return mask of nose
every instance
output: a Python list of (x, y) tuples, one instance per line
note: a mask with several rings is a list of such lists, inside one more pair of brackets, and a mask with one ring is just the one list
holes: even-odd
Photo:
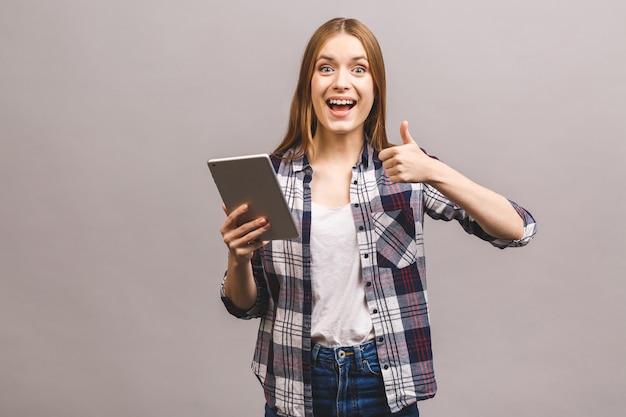
[(344, 69), (340, 69), (336, 71), (336, 75), (334, 80), (333, 87), (336, 90), (345, 90), (349, 88), (350, 86), (350, 78), (349, 71)]

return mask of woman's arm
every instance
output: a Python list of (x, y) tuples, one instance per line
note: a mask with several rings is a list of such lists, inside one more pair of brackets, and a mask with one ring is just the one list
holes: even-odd
[(469, 214), (487, 234), (497, 238), (514, 240), (521, 239), (524, 235), (524, 221), (509, 201), (503, 196), (472, 181), (444, 163), (425, 154), (412, 138), (408, 130), (408, 122), (404, 121), (400, 129), (403, 145), (385, 149), (380, 152), (379, 156), (390, 179), (395, 182), (421, 182), (429, 184), (453, 201)]
[(224, 294), (236, 308), (244, 311), (248, 310), (254, 306), (258, 296), (256, 283), (253, 274), (251, 262), (254, 251), (265, 245), (269, 242), (256, 240), (271, 227), (265, 218), (256, 219), (237, 227), (239, 217), (248, 210), (247, 205), (242, 205), (229, 214), (220, 231), (229, 250), (227, 271), (224, 283)]

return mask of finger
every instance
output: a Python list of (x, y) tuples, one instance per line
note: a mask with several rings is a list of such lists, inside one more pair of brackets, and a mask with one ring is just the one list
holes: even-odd
[[(227, 217), (222, 227), (221, 232), (223, 236), (229, 231), (236, 229), (239, 225), (239, 218), (243, 213), (247, 212), (248, 208), (247, 204), (243, 204), (235, 209), (231, 213), (227, 213)], [(225, 208), (224, 204), (223, 206), (224, 210)]]
[(255, 249), (264, 245), (256, 245), (264, 242), (259, 238), (270, 228), (270, 224), (264, 219), (260, 219), (256, 221), (245, 224), (252, 227), (252, 229), (247, 229), (243, 230), (244, 226), (238, 229), (237, 237), (234, 237), (229, 246), (231, 247), (250, 248)]
[(390, 155), (389, 148), (388, 148), (381, 150), (378, 155), (380, 160), (383, 162), (389, 159)]
[[(223, 234), (223, 241), (233, 254), (244, 255), (253, 251), (264, 245), (257, 245), (262, 242), (260, 238), (270, 227), (269, 223), (265, 223), (262, 227), (257, 227), (255, 226), (251, 229), (244, 228), (244, 226), (234, 230), (230, 230)], [(257, 222), (251, 222), (246, 224), (249, 225)]]
[(261, 240), (262, 235), (270, 229), (270, 225), (268, 222), (264, 222), (262, 226), (258, 228), (253, 230), (244, 236), (248, 245), (265, 242)]
[(255, 251), (267, 245), (271, 241), (251, 241), (243, 244), (243, 245), (236, 248), (231, 248), (231, 252), (238, 256), (242, 256), (249, 259)]
[(384, 149), (379, 152), (379, 158), (383, 163), (391, 159), (397, 155), (398, 151), (397, 146), (393, 145), (389, 147)]
[(249, 208), (247, 204), (243, 204), (232, 210), (229, 214), (227, 211), (225, 205), (224, 208), (226, 213), (229, 219), (236, 222), (241, 215), (247, 212)]
[(238, 227), (235, 232), (239, 237), (243, 236), (248, 240), (254, 240), (262, 234), (269, 227), (269, 223), (265, 218), (261, 217), (250, 221), (243, 224)]
[(387, 171), (389, 174), (389, 171), (395, 167), (397, 163), (395, 159), (391, 159), (391, 158), (384, 161), (383, 161), (382, 165), (386, 172)]
[(410, 134), (408, 128), (408, 121), (404, 120), (401, 124), (400, 128), (400, 132), (403, 143), (404, 144), (416, 144), (416, 143)]

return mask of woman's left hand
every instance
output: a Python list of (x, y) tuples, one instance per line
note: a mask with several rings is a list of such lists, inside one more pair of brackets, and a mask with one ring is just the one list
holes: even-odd
[(432, 178), (434, 166), (438, 161), (425, 153), (417, 144), (411, 136), (408, 130), (408, 121), (403, 121), (400, 128), (400, 132), (402, 139), (403, 145), (393, 146), (380, 151), (379, 157), (390, 180), (394, 182), (414, 183), (421, 182), (429, 182)]

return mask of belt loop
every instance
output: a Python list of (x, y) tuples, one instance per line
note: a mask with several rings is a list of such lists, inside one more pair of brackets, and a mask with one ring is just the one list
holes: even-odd
[(317, 361), (321, 347), (319, 344), (315, 344), (313, 347), (312, 352), (312, 366), (316, 366), (317, 365)]
[(362, 353), (363, 351), (363, 347), (358, 345), (354, 347), (355, 362), (357, 371), (362, 371), (363, 369), (363, 357)]

